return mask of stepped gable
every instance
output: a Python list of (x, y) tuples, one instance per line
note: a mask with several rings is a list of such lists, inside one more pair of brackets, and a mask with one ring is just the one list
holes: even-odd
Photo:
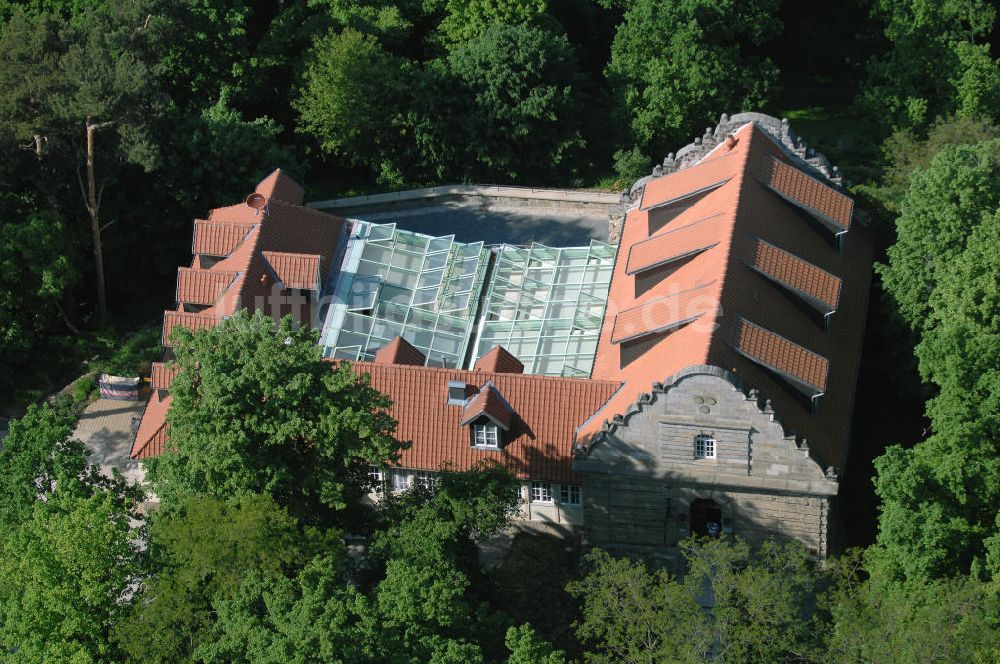
[(810, 449), (825, 466), (842, 467), (846, 456), (872, 263), (872, 249), (864, 228), (852, 223), (853, 203), (838, 187), (840, 176), (824, 157), (805, 148), (786, 123), (760, 114), (741, 114), (729, 119), (725, 115), (717, 128), (667, 159), (651, 176), (637, 182), (630, 196), (592, 378), (624, 382), (623, 389), (577, 431), (580, 455), (627, 422), (628, 416), (666, 379), (691, 366), (715, 366), (738, 375), (742, 381), (767, 397), (786, 428), (809, 441)]
[[(162, 336), (164, 345), (169, 347), (171, 331), (178, 326), (197, 331), (214, 326), (240, 309), (265, 311), (268, 315), (279, 316), (290, 313), (301, 323), (311, 324), (313, 314), (309, 302), (299, 303), (274, 287), (310, 291), (317, 297), (327, 282), (339, 241), (349, 226), (344, 219), (302, 206), (304, 189), (278, 168), (256, 186), (255, 192), (266, 197), (264, 210), (251, 209), (245, 202), (214, 209), (202, 220), (195, 220), (192, 241), (193, 258), (190, 267), (180, 267), (178, 272), (175, 309), (164, 312)], [(132, 458), (142, 458), (160, 453), (165, 439), (164, 418), (170, 399), (166, 392), (168, 373), (161, 370), (154, 378), (154, 389), (132, 448)]]

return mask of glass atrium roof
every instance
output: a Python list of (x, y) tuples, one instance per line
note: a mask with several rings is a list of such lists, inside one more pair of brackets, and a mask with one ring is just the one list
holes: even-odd
[(587, 377), (592, 369), (617, 247), (593, 240), (588, 247), (552, 248), (537, 243), (526, 247), (503, 245), (487, 250), (481, 242), (466, 244), (455, 242), (453, 236), (435, 237), (397, 229), (394, 224), (376, 224), (356, 220), (334, 288), (334, 300), (326, 315), (322, 337), (325, 356), (353, 360), (372, 360), (377, 350), (399, 334), (426, 355), (428, 365), (471, 368), (478, 357), (501, 344), (524, 364), (526, 373)]
[(430, 366), (458, 367), (463, 364), (489, 256), (482, 242), (471, 244), (455, 243), (452, 236), (434, 237), (396, 229), (395, 224), (375, 224), (354, 220), (354, 226), (334, 292), (334, 302), (327, 314), (323, 337), (324, 355), (341, 359), (372, 360), (376, 351), (399, 334), (426, 355)]
[(551, 248), (537, 243), (526, 247), (503, 246), (496, 249), (496, 264), (489, 284), (483, 321), (478, 332), (472, 362), (500, 344), (524, 364), (526, 373), (583, 377), (589, 377), (596, 351), (613, 269), (616, 247), (593, 240), (588, 247)]

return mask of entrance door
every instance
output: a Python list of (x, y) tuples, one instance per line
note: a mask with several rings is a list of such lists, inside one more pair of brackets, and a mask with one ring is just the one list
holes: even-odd
[(692, 502), (690, 512), (691, 529), (693, 534), (704, 536), (717, 536), (721, 531), (722, 514), (719, 505), (712, 500), (708, 499), (697, 499)]

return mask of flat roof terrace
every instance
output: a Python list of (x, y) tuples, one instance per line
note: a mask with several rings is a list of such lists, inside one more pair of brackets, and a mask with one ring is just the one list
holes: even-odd
[(620, 206), (621, 196), (617, 193), (583, 190), (570, 190), (484, 185), (453, 185), (313, 202), (308, 206), (338, 215), (378, 223), (392, 222), (400, 229), (433, 236), (453, 235), (456, 241), (466, 243), (483, 242), (487, 245), (528, 245), (534, 242), (551, 247), (584, 246), (590, 239), (607, 242), (609, 217)]

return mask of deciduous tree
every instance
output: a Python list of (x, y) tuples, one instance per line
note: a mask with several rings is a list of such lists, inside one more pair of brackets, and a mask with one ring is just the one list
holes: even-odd
[(994, 6), (983, 0), (957, 0), (946, 2), (922, 0), (880, 0), (874, 4), (873, 14), (884, 23), (884, 32), (891, 45), (886, 55), (873, 56), (868, 65), (869, 79), (861, 94), (861, 100), (868, 108), (873, 120), (889, 128), (925, 127), (937, 117), (955, 113), (963, 117), (995, 116), (1000, 90), (1000, 65), (991, 55), (988, 41), (996, 18)]
[(171, 449), (148, 463), (147, 477), (165, 510), (193, 495), (206, 495), (229, 500), (248, 493), (267, 493), (305, 523), (330, 525), (353, 497), (361, 496), (369, 465), (392, 460), (400, 445), (392, 436), (395, 424), (385, 411), (390, 402), (343, 366), (337, 368), (322, 359), (316, 331), (303, 327), (297, 329), (290, 316), (277, 323), (260, 313), (251, 316), (241, 311), (214, 328), (196, 333), (178, 329), (175, 365), (181, 370), (171, 386), (172, 406), (167, 418)]
[(527, 25), (507, 25), (498, 23), (490, 26), (452, 51), (448, 57), (447, 66), (467, 104), (468, 112), (459, 124), (457, 135), (443, 136), (444, 142), (459, 140), (458, 152), (465, 154), (460, 167), (463, 178), (507, 182), (551, 182), (570, 177), (575, 167), (571, 158), (583, 148), (576, 95), (577, 71), (571, 46), (564, 36)]
[(778, 71), (770, 60), (750, 53), (747, 45), (760, 45), (777, 35), (781, 28), (776, 0), (752, 0), (748, 2), (701, 0), (662, 2), (658, 0), (638, 0), (626, 4), (626, 10), (613, 42), (607, 76), (631, 128), (634, 142), (647, 154), (661, 155), (690, 139), (693, 133), (715, 123), (723, 112), (732, 113), (762, 107), (776, 82)]
[(256, 575), (271, 579), (294, 573), (322, 550), (337, 551), (341, 544), (333, 534), (302, 527), (268, 495), (242, 494), (229, 503), (215, 497), (192, 497), (175, 507), (172, 513), (155, 513), (149, 531), (150, 566), (140, 596), (128, 620), (119, 625), (115, 635), (123, 650), (139, 661), (178, 661), (189, 659), (210, 637), (217, 605), (236, 597), (244, 580)]

